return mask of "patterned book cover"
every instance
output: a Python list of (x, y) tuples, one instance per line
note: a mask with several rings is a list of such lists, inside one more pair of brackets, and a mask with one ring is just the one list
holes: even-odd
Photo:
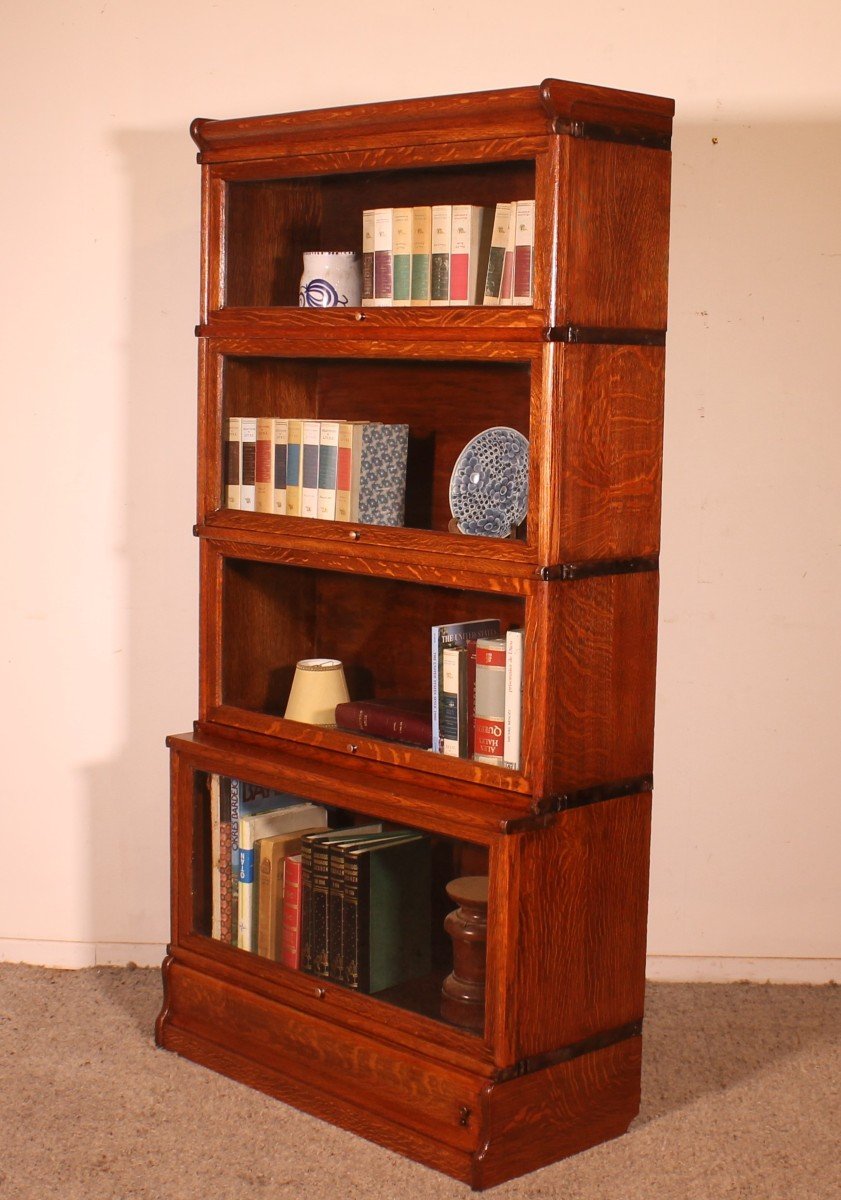
[(408, 453), (408, 425), (402, 424), (387, 425), (372, 423), (364, 427), (362, 440), (358, 521), (362, 524), (400, 526), (404, 525), (407, 457)]

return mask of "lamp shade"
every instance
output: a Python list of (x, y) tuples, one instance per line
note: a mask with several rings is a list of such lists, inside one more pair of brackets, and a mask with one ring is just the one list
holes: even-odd
[(285, 713), (285, 719), (320, 725), (335, 725), (335, 707), (349, 699), (342, 663), (337, 659), (313, 658), (298, 661)]

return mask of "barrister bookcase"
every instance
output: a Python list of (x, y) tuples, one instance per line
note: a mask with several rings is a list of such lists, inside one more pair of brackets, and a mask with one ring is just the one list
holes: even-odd
[[(482, 1189), (622, 1134), (639, 1110), (652, 768), (672, 101), (549, 78), (538, 86), (231, 120), (196, 119), (192, 127), (203, 179), (197, 534), (201, 565), (199, 713), (191, 733), (170, 737), (172, 784), (172, 925), (158, 1044)], [(344, 813), (422, 830), (434, 843), (432, 912), (446, 916), (445, 883), (456, 875), (488, 874), (486, 1013), (481, 1031), (459, 1028), (440, 1017), (440, 985), (449, 969), (446, 936), (436, 940), (431, 977), (378, 995), (363, 995), (210, 937), (208, 780), (218, 774), (301, 795)], [(517, 306), (298, 308), (298, 282), (305, 250), (361, 249), (362, 212), (372, 208), (450, 203), (482, 204), (535, 199), (533, 303)], [(525, 629), (522, 760), (518, 771), (283, 718), (294, 663), (314, 654), (343, 660), (351, 692), (381, 698), (430, 694), (430, 626), (485, 617)], [(225, 422), (237, 415), (404, 422), (410, 437), (405, 526), (389, 528), (225, 508)], [(454, 462), (469, 439), (490, 426), (514, 427), (530, 441), (528, 517), (514, 538), (468, 536), (451, 530), (447, 489)]]

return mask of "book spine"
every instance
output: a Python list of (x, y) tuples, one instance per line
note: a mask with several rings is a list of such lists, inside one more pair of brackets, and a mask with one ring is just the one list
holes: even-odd
[(273, 418), (258, 418), (256, 422), (255, 487), (255, 511), (269, 513), (274, 512), (274, 465), (273, 442)]
[(430, 270), (430, 305), (435, 306), (444, 306), (450, 304), (450, 266), (452, 209), (452, 205), (437, 205), (432, 207), (431, 253)]
[(232, 941), (232, 918), (233, 914), (232, 897), (231, 830), (230, 819), (226, 823), (223, 819), (220, 830), (220, 924), (219, 939), (230, 945)]
[(344, 866), (342, 916), (344, 959), (344, 981), (349, 988), (364, 992), (368, 990), (370, 979), (370, 954), (369, 939), (366, 932), (368, 927), (369, 909), (362, 896), (364, 878), (367, 878), (367, 856), (358, 856), (350, 854)]
[(330, 845), (329, 850), (328, 913), (328, 971), (330, 980), (340, 983), (344, 983), (343, 932), (343, 892), (344, 858), (341, 845)]
[(361, 732), (370, 736), (428, 748), (432, 746), (432, 731), (430, 718), (419, 713), (392, 708), (373, 701), (348, 701), (337, 706), (335, 715), (338, 728), (353, 732)]
[(500, 295), (499, 302), (500, 306), (511, 306), (513, 302), (513, 288), (516, 233), (516, 202), (511, 202), (511, 213), (508, 231), (508, 239), (506, 244), (500, 288)]
[(505, 704), (503, 758), (505, 767), (519, 771), (521, 764), (522, 695), (524, 667), (524, 631), (520, 629), (512, 629), (506, 633)]
[(411, 276), (411, 306), (425, 306), (430, 304), (430, 266), (432, 210), (430, 206), (419, 206), (412, 209), (412, 253)]
[(515, 218), (516, 226), (514, 265), (513, 298), (512, 303), (516, 306), (527, 306), (533, 304), (533, 284), (534, 232), (535, 200), (517, 201)]
[(225, 445), (225, 506), (229, 509), (239, 509), (241, 500), (241, 454), (242, 450), (241, 437), (241, 418), (237, 417), (228, 418)]
[(301, 484), (302, 460), (303, 421), (299, 419), (289, 419), (288, 424), (286, 514), (290, 516), (301, 516)]
[(353, 460), (354, 424), (347, 422), (340, 422), (338, 436), (336, 478), (336, 496), (335, 519), (339, 521), (349, 521), (351, 508), (351, 491)]
[(393, 208), (382, 208), (375, 210), (374, 223), (374, 306), (392, 306), (393, 300)]
[(412, 235), (413, 208), (395, 208), (393, 214), (392, 255), (393, 287), (392, 301), (394, 306), (409, 306), (411, 299)]
[(273, 917), (274, 901), (276, 897), (273, 874), (275, 864), (270, 839), (262, 839), (255, 847), (255, 857), (257, 865), (255, 889), (257, 893), (256, 914), (256, 951), (261, 957), (271, 958), (275, 929)]
[(286, 515), (286, 482), (288, 431), (288, 420), (276, 417), (273, 421), (272, 434), (274, 477), (273, 512), (278, 515)]
[(312, 848), (310, 885), (311, 965), (310, 970), (315, 974), (326, 978), (329, 974), (329, 844), (315, 841)]
[(440, 750), (443, 754), (454, 757), (465, 757), (467, 750), (466, 721), (467, 713), (467, 649), (463, 646), (445, 648), (442, 654), (442, 704), (440, 716)]
[(332, 520), (336, 519), (337, 490), (337, 469), (340, 423), (335, 421), (321, 421), (320, 426), (320, 436), (318, 470), (317, 516), (321, 519)]
[(238, 895), (238, 931), (237, 944), (240, 949), (250, 951), (255, 948), (253, 912), (254, 884), (254, 854), (253, 845), (244, 847), (241, 842), (239, 850)]
[(214, 773), (209, 778), (210, 823), (211, 833), (211, 936), (218, 940), (221, 936), (221, 792), (219, 775)]
[(512, 203), (508, 202), (501, 202), (496, 205), (483, 297), (483, 304), (487, 306), (499, 306), (500, 297), (505, 254), (511, 222)]
[(311, 973), (313, 967), (312, 940), (312, 866), (313, 842), (305, 837), (302, 842), (301, 859), (300, 928), (300, 969)]
[(475, 740), (474, 760), (499, 766), (503, 766), (505, 695), (505, 670), (506, 644), (504, 638), (481, 638), (477, 640), (476, 663)]
[(298, 854), (287, 857), (284, 864), (282, 919), (280, 961), (283, 965), (292, 969), (301, 969), (301, 906), (302, 894), (301, 879), (302, 855)]
[(231, 870), (230, 879), (231, 901), (231, 923), (230, 940), (233, 945), (238, 945), (239, 889), (238, 885), (239, 873), (239, 845), (241, 781), (233, 778), (229, 780), (230, 796), (231, 828)]
[(449, 295), (449, 304), (456, 306), (467, 306), (470, 302), (470, 291), (471, 249), (473, 238), (474, 208), (470, 205), (453, 205), (452, 212)]
[(320, 422), (305, 420), (303, 424), (301, 485), (301, 517), (317, 518), (318, 492), (318, 471), (320, 436)]
[(361, 306), (373, 306), (374, 300), (374, 224), (375, 210), (363, 210), (362, 223), (362, 273)]
[(245, 417), (241, 419), (242, 443), (242, 458), (240, 508), (247, 511), (255, 512), (256, 494), (256, 458), (257, 424), (256, 418)]

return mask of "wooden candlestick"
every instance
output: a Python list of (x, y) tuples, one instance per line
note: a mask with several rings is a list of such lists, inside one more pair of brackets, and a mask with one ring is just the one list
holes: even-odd
[(488, 876), (465, 876), (452, 881), (446, 885), (447, 894), (459, 907), (449, 913), (444, 922), (444, 928), (453, 941), (453, 971), (444, 981), (442, 988), (441, 1014), (444, 1019), (462, 1027), (481, 1032), (484, 1027), (488, 890)]

